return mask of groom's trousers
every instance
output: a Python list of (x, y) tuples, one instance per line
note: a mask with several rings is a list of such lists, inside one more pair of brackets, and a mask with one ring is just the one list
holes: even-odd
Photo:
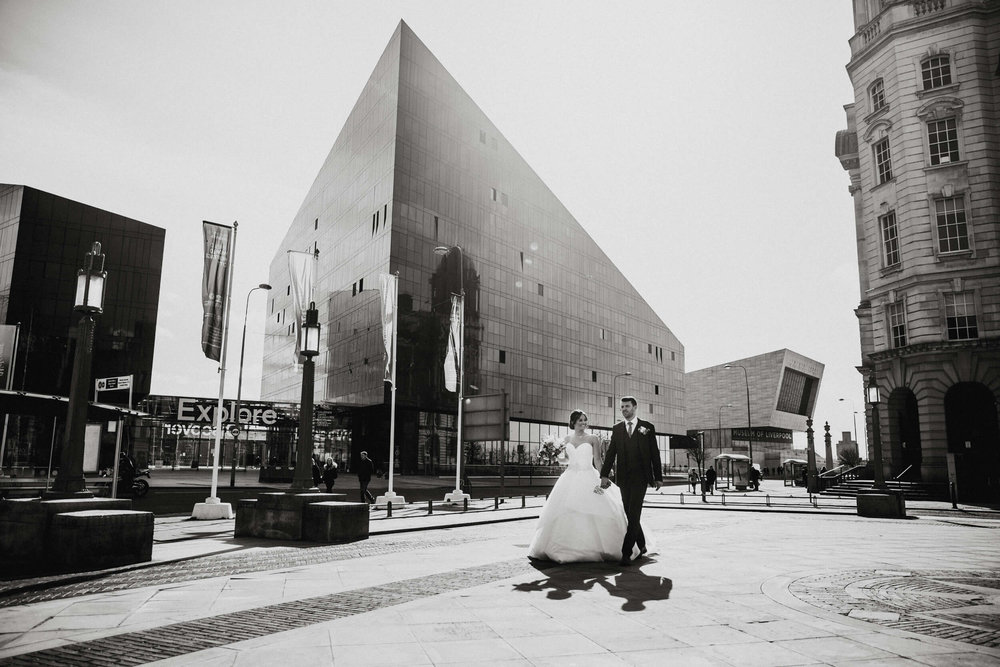
[(634, 545), (638, 545), (640, 550), (645, 549), (646, 544), (640, 521), (642, 507), (648, 486), (644, 483), (624, 483), (620, 488), (627, 521), (627, 528), (622, 547), (622, 553), (625, 558), (631, 558)]

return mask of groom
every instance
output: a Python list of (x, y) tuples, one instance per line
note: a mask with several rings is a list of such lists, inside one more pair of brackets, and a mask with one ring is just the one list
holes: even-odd
[(633, 547), (639, 545), (640, 555), (646, 553), (646, 544), (640, 523), (641, 510), (647, 487), (651, 485), (658, 490), (662, 483), (662, 470), (660, 456), (655, 437), (655, 428), (651, 423), (635, 418), (637, 403), (634, 397), (626, 396), (621, 399), (620, 409), (625, 421), (618, 423), (613, 427), (611, 441), (601, 469), (601, 488), (610, 487), (609, 474), (617, 456), (619, 458), (617, 480), (621, 492), (627, 519), (627, 528), (622, 547), (622, 558), (618, 565), (630, 565)]

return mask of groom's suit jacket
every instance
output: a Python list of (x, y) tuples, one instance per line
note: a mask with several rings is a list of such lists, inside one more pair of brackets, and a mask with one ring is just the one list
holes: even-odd
[(625, 422), (620, 422), (613, 427), (611, 440), (600, 473), (601, 477), (608, 477), (616, 458), (618, 459), (618, 473), (616, 481), (620, 487), (626, 484), (652, 485), (654, 481), (662, 481), (662, 468), (660, 456), (655, 437), (655, 428), (649, 421), (637, 420), (631, 437), (628, 435)]

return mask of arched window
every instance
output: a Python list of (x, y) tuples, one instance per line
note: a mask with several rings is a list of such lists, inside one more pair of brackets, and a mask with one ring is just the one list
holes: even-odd
[(921, 70), (924, 91), (947, 86), (952, 84), (951, 73), (950, 57), (946, 54), (940, 54), (925, 59), (921, 64)]
[(869, 88), (869, 98), (872, 112), (876, 112), (886, 107), (884, 84), (883, 79), (879, 78), (873, 82)]

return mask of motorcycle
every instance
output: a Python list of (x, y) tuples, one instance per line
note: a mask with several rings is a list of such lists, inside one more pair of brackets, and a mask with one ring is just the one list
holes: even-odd
[[(140, 477), (145, 477), (151, 479), (151, 473), (149, 469), (137, 469), (133, 478), (130, 493), (133, 498), (140, 498), (146, 495), (150, 488), (149, 482)], [(119, 475), (118, 484), (118, 495), (122, 496), (128, 494), (123, 487), (123, 479)], [(100, 477), (109, 477), (113, 474), (111, 468), (100, 470)]]

